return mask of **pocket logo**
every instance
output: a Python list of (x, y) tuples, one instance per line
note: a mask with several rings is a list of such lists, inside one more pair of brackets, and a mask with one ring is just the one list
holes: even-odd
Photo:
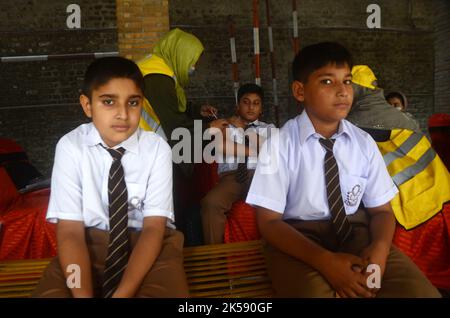
[(359, 196), (361, 195), (362, 191), (361, 186), (358, 184), (352, 188), (352, 190), (347, 192), (346, 197), (345, 204), (349, 206), (355, 206), (359, 200)]
[(142, 211), (143, 209), (143, 201), (138, 198), (139, 197), (133, 196), (135, 197), (130, 198), (129, 203), (129, 210), (135, 210)]

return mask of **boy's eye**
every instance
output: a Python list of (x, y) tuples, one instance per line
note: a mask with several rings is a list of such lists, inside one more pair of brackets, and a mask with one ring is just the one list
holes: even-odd
[(139, 106), (139, 100), (130, 100), (129, 103), (129, 105), (134, 107)]
[(325, 79), (321, 80), (322, 85), (323, 84), (328, 84), (326, 85), (332, 84), (332, 83), (331, 79)]
[(344, 83), (346, 85), (351, 85), (352, 81), (350, 80), (345, 80)]
[(114, 100), (110, 99), (107, 99), (103, 100), (103, 103), (106, 105), (110, 106), (114, 104)]

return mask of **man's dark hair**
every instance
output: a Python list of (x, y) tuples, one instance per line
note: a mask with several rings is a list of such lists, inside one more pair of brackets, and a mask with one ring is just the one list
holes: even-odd
[(249, 83), (241, 85), (238, 91), (238, 102), (240, 101), (242, 97), (246, 94), (252, 93), (257, 94), (263, 101), (264, 95), (263, 89), (259, 86), (259, 85), (251, 83)]
[(350, 69), (352, 69), (353, 65), (352, 57), (349, 51), (343, 46), (337, 43), (331, 42), (323, 42), (311, 45), (305, 47), (299, 51), (294, 60), (292, 65), (293, 79), (301, 82), (306, 83), (311, 73), (329, 64), (335, 64), (340, 67), (347, 64)]
[(122, 57), (106, 57), (104, 58), (97, 59), (89, 65), (85, 73), (83, 85), (82, 89), (82, 93), (91, 99), (92, 95), (92, 91), (105, 84), (110, 80), (116, 78), (126, 78), (132, 80), (143, 93), (144, 87), (144, 82), (142, 74), (137, 65), (132, 61)]
[(403, 106), (405, 106), (405, 102), (404, 97), (401, 93), (397, 92), (391, 92), (385, 96), (385, 99), (388, 100), (392, 98), (398, 98), (401, 102)]

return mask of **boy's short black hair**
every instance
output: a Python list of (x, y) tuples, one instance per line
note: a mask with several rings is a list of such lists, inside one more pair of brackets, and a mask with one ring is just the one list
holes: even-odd
[(391, 92), (385, 96), (385, 99), (388, 100), (392, 98), (398, 98), (401, 102), (403, 106), (405, 105), (405, 101), (403, 95), (401, 93), (397, 92), (393, 91), (395, 92)]
[(306, 83), (310, 74), (319, 69), (331, 63), (340, 66), (347, 64), (351, 71), (353, 65), (352, 56), (346, 48), (340, 44), (332, 42), (322, 42), (304, 47), (299, 51), (294, 60), (292, 65), (293, 79), (301, 82)]
[(240, 86), (237, 96), (239, 102), (244, 95), (247, 94), (252, 93), (257, 94), (263, 101), (264, 96), (264, 92), (262, 88), (258, 85), (253, 83), (247, 83)]
[(82, 94), (86, 95), (90, 100), (92, 96), (92, 91), (105, 84), (110, 80), (116, 78), (126, 78), (132, 80), (143, 93), (144, 87), (144, 82), (142, 73), (136, 64), (132, 61), (122, 57), (105, 57), (103, 58), (97, 59), (89, 65), (85, 73), (82, 90)]

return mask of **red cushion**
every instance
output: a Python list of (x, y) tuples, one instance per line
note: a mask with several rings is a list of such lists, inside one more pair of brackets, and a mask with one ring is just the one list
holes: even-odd
[(0, 138), (0, 154), (5, 154), (19, 152), (23, 152), (24, 150), (23, 148), (14, 141), (10, 139), (2, 138)]
[(233, 204), (232, 208), (227, 215), (227, 220), (225, 228), (224, 241), (226, 243), (240, 242), (244, 241), (257, 240), (261, 238), (256, 222), (255, 209), (241, 200), (239, 200)]
[(394, 237), (393, 243), (397, 246), (417, 264), (417, 265), (433, 284), (437, 287), (445, 289), (450, 289), (450, 204), (446, 204), (441, 212), (425, 223), (409, 231), (398, 225)]
[(430, 129), (430, 136), (432, 141), (432, 145), (433, 149), (437, 152), (439, 156), (442, 160), (447, 169), (450, 170), (450, 135), (448, 132), (437, 130)]
[(4, 168), (0, 166), (0, 186), (1, 190), (0, 201), (0, 216), (8, 211), (14, 203), (19, 197), (19, 194), (15, 186), (10, 177)]
[(50, 189), (44, 189), (22, 195), (8, 212), (0, 216), (0, 221), (2, 224), (0, 235), (0, 260), (13, 259), (25, 259), (48, 258), (56, 255), (56, 232), (55, 224), (48, 223), (45, 219), (48, 205)]

